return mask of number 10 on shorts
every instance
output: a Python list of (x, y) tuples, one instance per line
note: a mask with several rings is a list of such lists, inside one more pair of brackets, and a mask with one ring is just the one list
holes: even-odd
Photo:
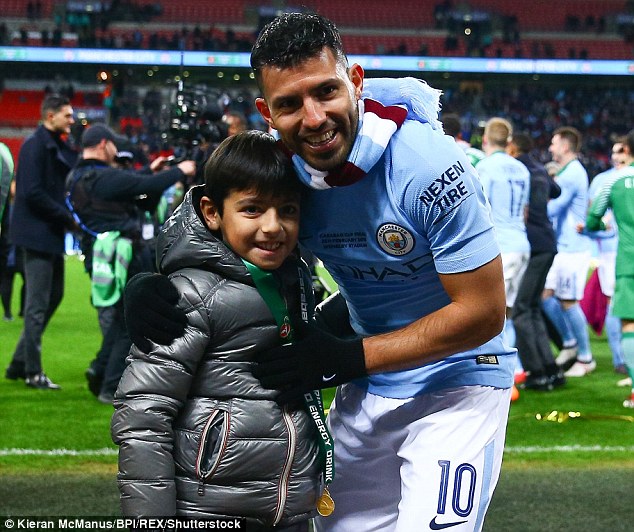
[[(466, 517), (470, 514), (473, 508), (477, 474), (475, 467), (467, 463), (462, 463), (456, 467), (453, 476), (453, 489), (450, 502), (452, 510), (457, 516)], [(439, 460), (438, 463), (441, 469), (441, 475), (437, 511), (438, 514), (445, 514), (448, 502), (449, 488), (449, 483), (451, 476), (451, 461)]]

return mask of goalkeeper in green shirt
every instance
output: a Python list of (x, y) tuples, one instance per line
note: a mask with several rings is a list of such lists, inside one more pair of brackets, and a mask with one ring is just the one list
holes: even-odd
[[(591, 205), (586, 220), (586, 228), (589, 232), (607, 228), (602, 218), (608, 209), (612, 209), (619, 233), (616, 263), (616, 282), (613, 300), (613, 314), (621, 318), (622, 324), (622, 337), (621, 341), (624, 360), (630, 376), (634, 381), (634, 129), (624, 138), (623, 147), (626, 166), (615, 172), (609, 177), (600, 192)], [(628, 400), (624, 401), (624, 406), (628, 408), (634, 408), (634, 387)]]

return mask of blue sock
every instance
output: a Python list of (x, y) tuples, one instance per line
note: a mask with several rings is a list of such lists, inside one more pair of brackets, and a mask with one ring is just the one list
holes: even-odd
[(576, 343), (574, 334), (570, 326), (567, 322), (562, 306), (558, 299), (552, 296), (542, 301), (542, 306), (544, 311), (559, 333), (566, 348), (572, 346)]
[(606, 317), (605, 324), (606, 335), (609, 346), (612, 353), (613, 363), (614, 367), (625, 364), (624, 363), (621, 342), (621, 319), (612, 315), (609, 311)]
[(578, 353), (577, 358), (583, 362), (590, 362), (592, 359), (592, 355), (590, 347), (590, 343), (587, 320), (579, 304), (575, 304), (565, 311), (565, 315), (571, 326), (575, 339), (576, 337), (578, 348)]
[[(622, 346), (623, 357), (629, 374), (634, 383), (634, 333), (632, 332), (623, 333), (621, 342)], [(634, 392), (634, 384), (633, 385), (633, 394)]]
[(504, 336), (505, 344), (510, 347), (516, 347), (516, 334), (512, 318), (506, 318), (503, 332)]

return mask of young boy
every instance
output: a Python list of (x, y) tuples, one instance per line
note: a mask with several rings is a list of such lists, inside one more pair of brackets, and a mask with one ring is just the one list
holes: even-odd
[(115, 397), (112, 425), (113, 440), (120, 446), (118, 479), (124, 516), (178, 516), (205, 519), (245, 517), (248, 530), (308, 531), (308, 522), (320, 495), (321, 464), (316, 423), (301, 403), (280, 407), (275, 401), (277, 391), (264, 389), (252, 373), (256, 353), (292, 339), (291, 323), (308, 319), (308, 309), (312, 309), (311, 277), (296, 254), (299, 224), (300, 185), (288, 160), (269, 134), (249, 130), (224, 140), (205, 165), (205, 185), (190, 189), (178, 210), (166, 223), (157, 241), (157, 262), (160, 273), (167, 274), (179, 293), (179, 306), (187, 315), (185, 334), (168, 346), (154, 345), (147, 355), (133, 347)]

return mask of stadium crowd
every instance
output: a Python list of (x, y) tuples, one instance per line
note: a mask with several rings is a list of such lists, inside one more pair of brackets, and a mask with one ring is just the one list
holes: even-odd
[[(542, 35), (532, 19), (528, 20), (524, 11), (507, 6), (499, 13), (499, 6), (485, 2), (459, 3), (444, 0), (429, 8), (424, 15), (403, 10), (403, 20), (383, 21), (377, 19), (357, 21), (359, 28), (349, 20), (343, 35), (349, 53), (393, 55), (493, 57), (581, 59), (606, 58), (622, 48), (619, 58), (631, 57), (632, 23), (619, 23), (619, 17), (629, 21), (633, 7), (629, 4), (612, 3), (604, 8), (584, 6), (583, 12), (568, 12), (565, 5), (557, 6), (548, 28), (550, 35)], [(25, 2), (24, 13), (13, 13), (17, 21), (0, 23), (0, 45), (33, 46), (75, 46), (93, 48), (248, 52), (256, 38), (259, 24), (254, 23), (256, 7), (266, 9), (270, 6), (248, 6), (255, 14), (247, 16), (247, 6), (233, 6), (232, 16), (224, 14), (220, 5), (217, 9), (222, 15), (216, 19), (214, 9), (198, 6), (197, 15), (183, 16), (175, 15), (169, 5), (161, 2), (145, 3), (131, 1), (91, 2), (86, 8), (80, 1), (43, 9), (41, 2)], [(390, 35), (381, 24), (406, 30), (399, 35)], [(212, 21), (209, 25), (200, 23), (200, 19)], [(307, 2), (303, 9), (311, 9), (311, 2)], [(416, 16), (407, 21), (407, 14)], [(586, 37), (575, 40), (581, 34)], [(318, 2), (312, 8), (320, 7)]]
[[(572, 127), (580, 131), (583, 142), (578, 157), (589, 176), (589, 183), (597, 175), (611, 168), (613, 162), (611, 156), (613, 143), (628, 132), (628, 124), (632, 124), (632, 91), (616, 88), (606, 91), (580, 87), (566, 89), (541, 86), (518, 85), (513, 87), (488, 87), (484, 90), (459, 90), (447, 89), (442, 96), (442, 116), (459, 116), (457, 127), (461, 142), (468, 141), (472, 149), (479, 150), (482, 146), (483, 123), (488, 117), (503, 116), (512, 124), (515, 131), (525, 133), (531, 144), (531, 156), (540, 164), (550, 163), (553, 154), (549, 150), (553, 134), (562, 127)], [(266, 126), (250, 102), (254, 102), (255, 90), (245, 89), (231, 95), (223, 91), (210, 92), (214, 98), (210, 107), (214, 110), (195, 125), (195, 135), (184, 139), (164, 134), (161, 128), (166, 123), (160, 120), (160, 93), (152, 89), (141, 91), (129, 87), (114, 99), (113, 105), (121, 114), (117, 127), (126, 138), (127, 145), (121, 149), (121, 159), (129, 167), (141, 168), (160, 158), (175, 156), (180, 160), (191, 158), (198, 161), (200, 177), (202, 164), (212, 149), (224, 138), (242, 128), (266, 130)], [(4, 217), (6, 227), (3, 233), (3, 300), (5, 304), (5, 319), (13, 319), (10, 309), (10, 288), (13, 275), (23, 272), (23, 260), (9, 240), (9, 207)], [(80, 151), (83, 126), (72, 124), (69, 144)], [(194, 176), (185, 181), (185, 190), (179, 190), (178, 197), (201, 179)], [(168, 194), (171, 201), (175, 197), (173, 188)], [(173, 207), (163, 213), (163, 220), (172, 211)]]
[[(560, 126), (573, 126), (582, 133), (582, 145), (580, 158), (591, 179), (610, 167), (610, 153), (613, 137), (626, 134), (634, 121), (634, 91), (624, 87), (561, 86), (531, 83), (519, 83), (512, 85), (488, 83), (478, 89), (446, 87), (441, 98), (442, 113), (458, 114), (461, 118), (462, 136), (477, 148), (481, 147), (481, 137), (485, 121), (494, 116), (503, 116), (510, 120), (517, 131), (528, 132), (535, 145), (535, 157), (544, 164), (550, 160), (548, 148), (553, 131)], [(115, 106), (118, 110), (120, 131), (133, 139), (149, 145), (151, 154), (161, 150), (161, 133), (157, 119), (156, 93), (147, 90), (144, 97), (137, 88), (129, 87), (116, 98)], [(255, 89), (245, 88), (239, 91), (218, 92), (218, 118), (226, 111), (237, 111), (246, 117), (248, 128), (267, 129), (253, 104), (256, 94)]]

